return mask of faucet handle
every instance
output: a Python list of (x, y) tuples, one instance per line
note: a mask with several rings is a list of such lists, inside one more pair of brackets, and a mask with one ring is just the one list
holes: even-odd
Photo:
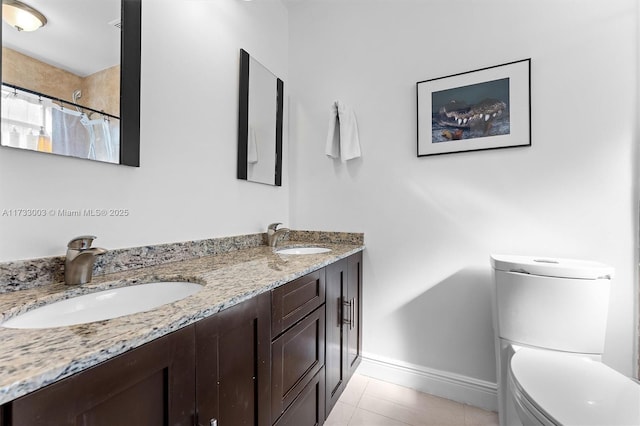
[(276, 231), (278, 226), (282, 224), (282, 223), (277, 222), (279, 223), (273, 223), (268, 226), (268, 230), (275, 231)]
[(83, 236), (79, 236), (74, 238), (68, 242), (67, 247), (70, 249), (83, 250), (91, 247), (92, 241), (98, 237), (90, 235), (85, 235)]

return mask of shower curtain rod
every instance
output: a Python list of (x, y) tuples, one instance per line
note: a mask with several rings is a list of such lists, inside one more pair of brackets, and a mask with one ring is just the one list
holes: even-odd
[(19, 90), (19, 91), (27, 93), (33, 95), (69, 105), (75, 107), (90, 111), (94, 113), (103, 115), (103, 116), (119, 120), (120, 118), (116, 116), (106, 113), (102, 111), (98, 111), (88, 107), (80, 105), (61, 99), (50, 96), (42, 93), (3, 82), (2, 86), (12, 89), (15, 91)]

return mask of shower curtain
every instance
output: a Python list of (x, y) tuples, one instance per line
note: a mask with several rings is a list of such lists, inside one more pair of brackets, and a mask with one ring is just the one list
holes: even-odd
[(3, 84), (2, 89), (1, 115), (2, 117), (2, 136), (0, 141), (3, 145), (26, 149), (37, 150), (37, 138), (38, 132), (43, 124), (43, 105), (38, 100), (7, 88)]
[(90, 119), (83, 113), (68, 109), (52, 108), (52, 144), (54, 153), (115, 163), (119, 163), (119, 124), (117, 119), (107, 120), (101, 117), (96, 119)]
[(120, 129), (119, 118), (109, 117), (97, 112), (86, 113), (77, 107), (60, 106), (62, 101), (50, 99), (43, 95), (25, 92), (3, 85), (1, 106), (2, 112), (2, 134), (0, 144), (33, 150), (38, 150), (38, 135), (42, 132), (51, 138), (51, 152), (58, 154), (115, 163), (119, 163)]

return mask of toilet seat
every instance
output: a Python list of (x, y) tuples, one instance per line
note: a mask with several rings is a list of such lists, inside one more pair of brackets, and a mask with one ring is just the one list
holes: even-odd
[(509, 374), (509, 390), (517, 417), (525, 426), (560, 426), (550, 418), (534, 404), (530, 402), (527, 396), (523, 394), (521, 388), (513, 378), (512, 374)]
[(640, 425), (640, 385), (605, 365), (588, 357), (561, 352), (529, 348), (521, 348), (511, 358), (509, 375), (515, 401), (519, 407), (535, 418), (537, 423), (544, 425)]

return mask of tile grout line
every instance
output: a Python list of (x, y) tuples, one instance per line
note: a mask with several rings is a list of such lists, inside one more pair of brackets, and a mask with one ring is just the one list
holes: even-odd
[[(365, 385), (357, 400), (356, 407), (359, 407), (362, 399), (364, 395), (367, 391), (367, 389), (369, 386), (371, 382), (371, 378), (369, 378), (367, 377)], [(367, 376), (360, 376), (362, 377), (366, 377)]]
[(371, 379), (365, 376), (360, 376), (362, 377), (366, 377), (366, 382), (364, 387), (357, 400), (355, 405), (355, 409), (352, 411), (350, 416), (347, 422), (347, 426), (349, 426), (354, 416), (357, 409), (361, 409), (360, 407), (360, 403), (364, 394), (366, 391)]
[[(411, 426), (410, 424), (395, 418), (391, 417), (378, 413), (368, 410), (360, 406), (362, 400), (372, 380), (376, 380), (369, 377), (367, 377), (367, 380), (363, 390), (360, 395), (357, 402), (356, 406), (356, 410), (359, 409), (375, 415), (390, 419), (396, 422), (404, 425)], [(351, 426), (351, 421), (355, 413), (355, 409), (346, 425)], [(365, 377), (367, 376), (362, 376)]]
[[(402, 410), (414, 411), (415, 407), (410, 406), (393, 399), (387, 399), (381, 395), (369, 395), (368, 392), (373, 389), (374, 382), (387, 383), (367, 376), (361, 376), (366, 379), (365, 383), (355, 402), (356, 406), (344, 402), (344, 404), (354, 408), (349, 417), (345, 419), (347, 423), (340, 423), (349, 426), (357, 426), (353, 419), (356, 415), (356, 411), (360, 410), (360, 413), (366, 412), (366, 413), (388, 419), (398, 423), (400, 425), (412, 426), (412, 421), (407, 422), (407, 419), (401, 419), (394, 417), (394, 413), (384, 413), (365, 408), (362, 403), (366, 394), (367, 398), (378, 399), (397, 406)], [(487, 425), (496, 425), (497, 423), (491, 421), (487, 418), (478, 423), (471, 411), (477, 408), (467, 404), (451, 401), (456, 403), (456, 410), (462, 411), (462, 417), (460, 425), (469, 426), (475, 424), (485, 424), (485, 420)], [(450, 400), (428, 394), (424, 395), (431, 396), (437, 399)], [(417, 394), (423, 394), (423, 392), (412, 390)], [(485, 411), (477, 407), (480, 413)]]
[[(371, 411), (365, 408), (363, 408), (357, 407), (358, 410), (364, 411), (373, 415), (386, 418), (395, 422), (403, 425), (412, 426), (411, 424), (389, 416), (387, 415), (381, 414), (377, 412)], [(351, 423), (351, 419), (348, 424), (348, 426), (352, 426)], [(352, 417), (353, 419), (353, 414)]]

